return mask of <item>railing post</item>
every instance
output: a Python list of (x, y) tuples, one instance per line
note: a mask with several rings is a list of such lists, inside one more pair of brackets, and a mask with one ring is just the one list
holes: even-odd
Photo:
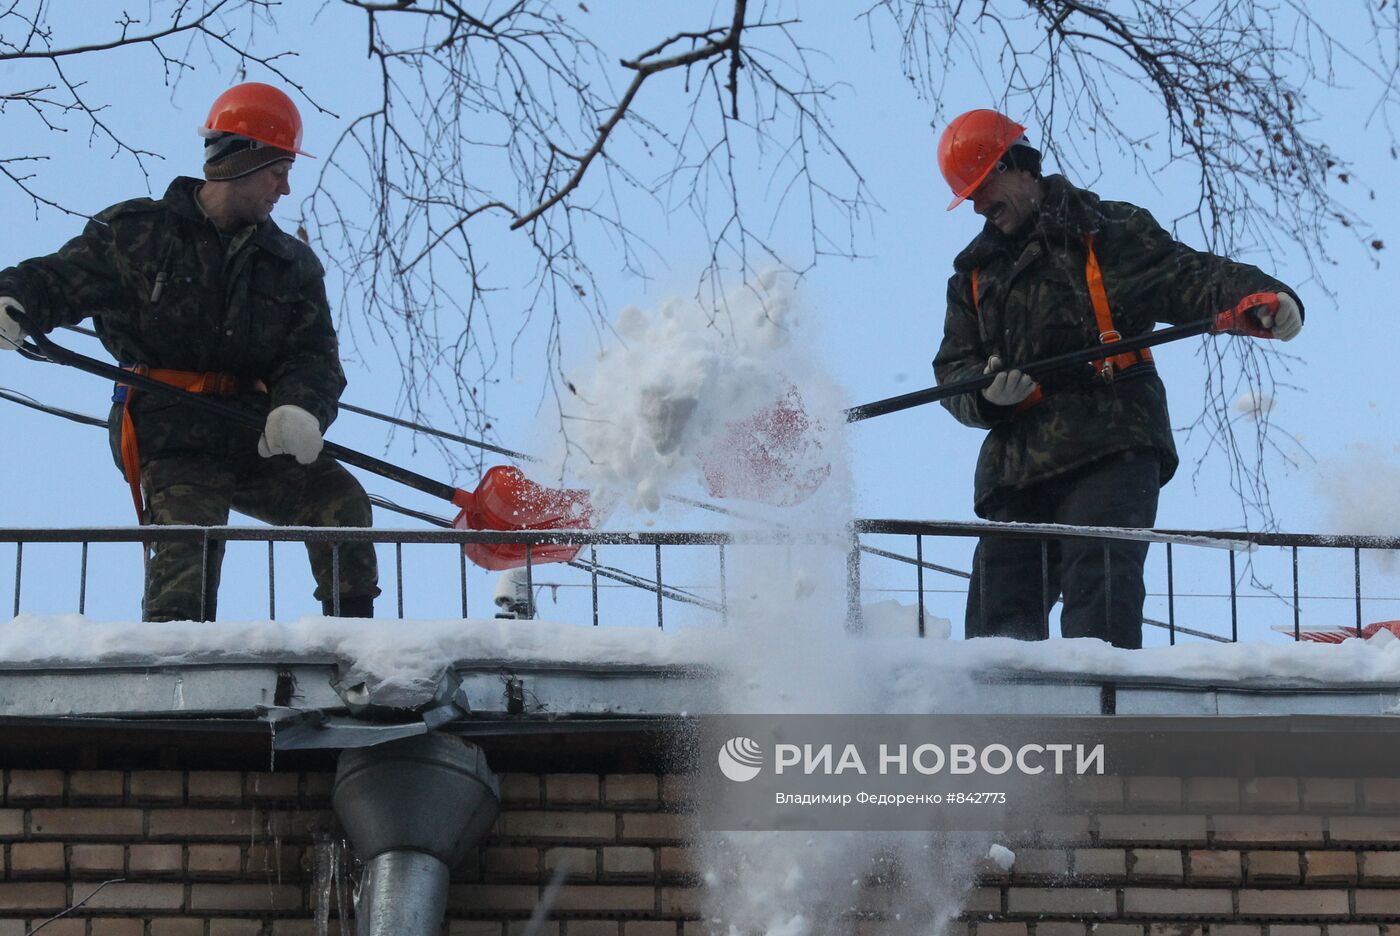
[(465, 621), (468, 617), (467, 564), (465, 549), (465, 544), (459, 544), (458, 549), (460, 584), (461, 607), (462, 617)]
[(1300, 625), (1300, 602), (1298, 548), (1295, 544), (1291, 547), (1292, 559), (1292, 573), (1294, 632), (1295, 643), (1301, 640)]
[(533, 585), (533, 571), (532, 544), (526, 543), (525, 563), (527, 594), (527, 619), (532, 620), (536, 619), (536, 612)]
[(1235, 551), (1232, 547), (1229, 551), (1230, 591), (1231, 625), (1231, 642), (1238, 642), (1238, 612), (1236, 578), (1236, 556)]
[(593, 627), (599, 627), (599, 597), (596, 544), (590, 544), (590, 571), (592, 614)]
[(974, 549), (974, 570), (978, 585), (978, 613), (980, 632), (985, 634), (987, 630), (986, 621), (987, 614), (986, 559), (986, 550), (982, 548), (983, 542), (980, 537)]
[(1103, 546), (1104, 581), (1105, 621), (1105, 637), (1111, 637), (1113, 625), (1111, 541), (1105, 540)]
[(207, 608), (207, 603), (209, 588), (209, 579), (210, 541), (207, 527), (203, 532), (201, 541), (202, 545), (201, 552), (201, 579), (200, 602), (200, 621), (208, 621)]
[(926, 630), (925, 619), (923, 560), (922, 534), (916, 534), (916, 559), (917, 581), (918, 625), (918, 636), (924, 639)]
[(1353, 547), (1354, 558), (1355, 608), (1357, 635), (1360, 639), (1363, 635), (1362, 609), (1360, 547)]
[(1050, 603), (1048, 581), (1049, 570), (1048, 555), (1049, 540), (1041, 539), (1040, 544), (1041, 572), (1042, 622), (1047, 634), (1049, 629)]
[(850, 532), (851, 544), (847, 554), (846, 584), (847, 592), (846, 629), (853, 632), (864, 630), (860, 599), (861, 588), (860, 545), (858, 532), (852, 528)]
[(268, 551), (268, 582), (269, 620), (276, 620), (275, 585), (274, 540), (269, 540), (267, 545)]
[(340, 556), (340, 541), (332, 541), (332, 588), (333, 592), (332, 603), (332, 614), (337, 617), (341, 616)]
[(85, 611), (86, 584), (89, 546), (88, 541), (83, 541), (81, 547), (80, 578), (80, 588), (78, 606), (78, 612), (81, 616)]
[(657, 623), (660, 630), (663, 626), (663, 592), (661, 546), (658, 542), (655, 546), (655, 571), (656, 581)]
[(395, 541), (395, 568), (397, 612), (400, 620), (404, 619), (404, 595), (403, 584), (402, 541)]
[(21, 584), (22, 570), (23, 542), (16, 541), (16, 550), (15, 580), (13, 602), (13, 616), (18, 616), (20, 609)]
[(1174, 601), (1173, 543), (1168, 542), (1166, 546), (1167, 566), (1167, 591), (1169, 617), (1168, 621), (1169, 631), (1169, 645), (1175, 646), (1176, 631)]
[(726, 573), (726, 547), (722, 541), (719, 545), (719, 564), (720, 598), (722, 624), (727, 626), (728, 620), (727, 588)]

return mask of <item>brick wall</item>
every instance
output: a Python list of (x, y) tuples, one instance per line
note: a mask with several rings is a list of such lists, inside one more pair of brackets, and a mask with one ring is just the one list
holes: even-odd
[[(952, 936), (1400, 936), (1400, 868), (1400, 780), (1135, 777), (1097, 778), (1078, 787), (1076, 811), (1044, 817), (1033, 831), (997, 837), (1018, 853), (1010, 873), (984, 863)], [(328, 914), (335, 933), (335, 906), (319, 908), (323, 892), (334, 892), (328, 855), (339, 834), (329, 809), (330, 772), (264, 773), (242, 771), (13, 769), (5, 771), (0, 821), (0, 936), (17, 936), (82, 900), (83, 905), (43, 929), (54, 936), (311, 936), (318, 911)], [(448, 936), (517, 936), (558, 863), (567, 861), (571, 872), (543, 936), (698, 936), (702, 933), (700, 876), (692, 855), (684, 782), (675, 777), (638, 773), (504, 773), (502, 814), (487, 838), (452, 875)], [(842, 922), (851, 936), (879, 936), (912, 931), (875, 910)], [(867, 880), (865, 906), (879, 908), (882, 884)]]
[[(18, 936), (81, 900), (84, 905), (44, 927), (48, 936), (312, 936), (329, 865), (329, 850), (340, 834), (330, 810), (331, 773), (264, 773), (229, 771), (12, 769), (4, 772), (4, 796), (0, 814), (3, 878), (0, 882), (0, 936)], [(503, 810), (490, 835), (453, 874), (449, 898), (450, 935), (503, 936), (520, 931), (559, 862), (567, 861), (570, 872), (544, 936), (680, 936), (684, 924), (699, 917), (698, 890), (686, 857), (687, 817), (679, 810), (683, 786), (673, 778), (644, 774), (503, 774)], [(336, 933), (334, 900), (325, 910)]]
[[(984, 936), (1400, 936), (1400, 894), (1400, 781), (1392, 779), (1177, 777), (1096, 778), (1074, 793), (1084, 812), (1044, 818), (1039, 828), (1013, 837), (1017, 860), (1008, 873), (985, 861), (964, 906), (964, 922), (954, 932)], [(877, 921), (865, 927), (872, 934), (882, 931)]]

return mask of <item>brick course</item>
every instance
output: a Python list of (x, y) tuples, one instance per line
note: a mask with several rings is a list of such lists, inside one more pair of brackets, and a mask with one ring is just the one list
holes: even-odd
[(135, 771), (130, 774), (129, 784), (130, 798), (133, 803), (180, 803), (184, 801), (185, 776), (182, 772), (170, 771)]
[(143, 835), (144, 813), (141, 809), (118, 808), (36, 808), (28, 811), (30, 835), (37, 838), (75, 838), (92, 839), (113, 838), (138, 839)]
[(600, 779), (597, 775), (585, 774), (551, 774), (544, 777), (545, 800), (547, 804), (596, 804), (600, 798)]
[(110, 804), (122, 802), (124, 797), (125, 775), (119, 771), (109, 771), (95, 770), (75, 772), (70, 776), (68, 786), (68, 800), (70, 804), (91, 803), (99, 803)]
[[(117, 875), (123, 872), (126, 859), (126, 847), (119, 844), (75, 844), (68, 847), (68, 863), (71, 874), (77, 878), (93, 876), (108, 876)], [(143, 846), (130, 846), (135, 850)]]
[(1243, 880), (1242, 857), (1240, 851), (1229, 849), (1221, 850), (1191, 850), (1186, 854), (1189, 866), (1188, 877), (1192, 883), (1239, 883)]
[(11, 804), (29, 804), (37, 802), (61, 802), (65, 791), (65, 776), (62, 770), (10, 770), (8, 774), (6, 788), (6, 803)]
[(1301, 860), (1298, 852), (1290, 851), (1250, 851), (1245, 853), (1246, 879), (1249, 883), (1298, 883), (1301, 879)]
[(1099, 838), (1102, 843), (1156, 843), (1205, 844), (1207, 840), (1207, 818), (1202, 815), (1109, 814), (1099, 816)]

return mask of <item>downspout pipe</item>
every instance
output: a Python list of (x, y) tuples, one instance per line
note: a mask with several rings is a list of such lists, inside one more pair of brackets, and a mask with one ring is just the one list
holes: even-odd
[(332, 794), (333, 808), (364, 868), (356, 904), (357, 936), (439, 936), (445, 914), (449, 873), (486, 832), (499, 812), (499, 783), (480, 748), (438, 731), (367, 747), (342, 750)]

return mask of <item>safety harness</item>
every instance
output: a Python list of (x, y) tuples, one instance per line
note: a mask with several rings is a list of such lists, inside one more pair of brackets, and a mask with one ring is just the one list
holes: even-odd
[[(1085, 275), (1101, 343), (1108, 344), (1119, 341), (1122, 337), (1115, 327), (1101, 270), (1093, 246), (1093, 234), (1084, 235), (1087, 252)], [(1153, 363), (1150, 349), (1143, 348), (1094, 360), (1090, 365), (1097, 379), (1105, 383), (1111, 382), (1116, 375), (1138, 365)], [(1038, 381), (1031, 394), (1015, 406), (1013, 412), (1020, 413), (1043, 402), (1044, 393)], [(970, 274), (974, 309), (980, 316), (980, 304), (978, 270), (974, 268)]]
[[(267, 389), (263, 381), (217, 372), (200, 372), (123, 365), (123, 369), (176, 387), (191, 393), (227, 397), (246, 392)], [(136, 433), (130, 407), (135, 388), (127, 384), (116, 383), (112, 401), (123, 405), (120, 447), (124, 473), (130, 488), (139, 523), (144, 524), (148, 522), (141, 485), (141, 465)]]

